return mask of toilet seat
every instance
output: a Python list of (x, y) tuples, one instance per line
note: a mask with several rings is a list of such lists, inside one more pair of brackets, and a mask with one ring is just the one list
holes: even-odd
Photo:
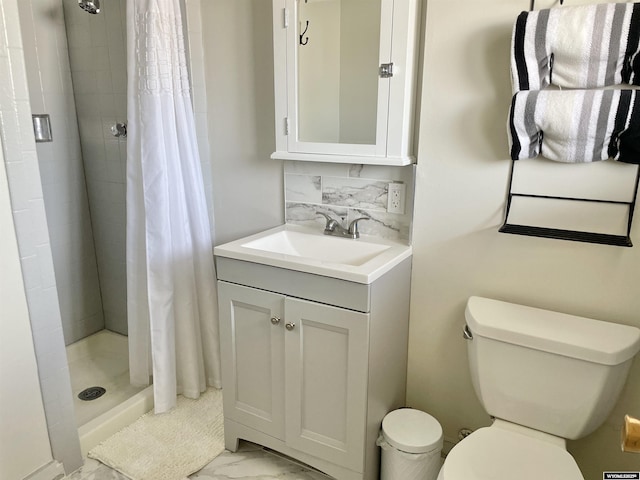
[(573, 458), (565, 449), (548, 442), (499, 427), (486, 427), (477, 430), (454, 447), (447, 456), (438, 478), (444, 480), (541, 480), (585, 480)]

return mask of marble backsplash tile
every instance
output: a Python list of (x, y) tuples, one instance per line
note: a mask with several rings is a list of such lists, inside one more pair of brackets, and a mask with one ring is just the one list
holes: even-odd
[(322, 204), (327, 205), (332, 205), (380, 211), (386, 211), (387, 203), (388, 183), (378, 180), (347, 177), (322, 177)]
[[(374, 166), (314, 163), (285, 161), (285, 217), (287, 223), (291, 223), (322, 228), (326, 220), (317, 212), (328, 214), (340, 221), (344, 225), (358, 218), (367, 218), (359, 224), (361, 233), (397, 240), (410, 242), (411, 225), (413, 208), (414, 166), (400, 167)], [(387, 208), (388, 185), (394, 181), (406, 184), (406, 204), (404, 214), (388, 213)]]
[(322, 176), (311, 175), (287, 174), (285, 187), (286, 189), (286, 200), (293, 202), (318, 203), (322, 203)]

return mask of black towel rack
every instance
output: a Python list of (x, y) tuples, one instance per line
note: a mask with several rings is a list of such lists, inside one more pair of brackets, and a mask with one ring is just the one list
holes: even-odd
[[(640, 164), (636, 170), (636, 175), (632, 201), (628, 202), (609, 200), (556, 196), (516, 193), (512, 192), (513, 178), (516, 161), (512, 160), (509, 179), (507, 201), (504, 222), (498, 232), (538, 237), (582, 242), (616, 246), (633, 247), (630, 235), (640, 179)], [(513, 197), (520, 197), (596, 203), (624, 205), (628, 206), (627, 230), (625, 235), (618, 235), (590, 232), (514, 224), (508, 223)]]
[[(632, 200), (628, 202), (585, 198), (517, 193), (512, 192), (514, 174), (516, 161), (512, 160), (509, 176), (508, 191), (504, 222), (498, 232), (521, 235), (599, 244), (629, 247), (633, 246), (630, 236), (634, 212), (640, 180), (640, 164), (637, 168)], [(619, 235), (582, 231), (514, 224), (509, 223), (509, 216), (512, 204), (512, 200), (517, 197), (546, 199), (622, 205), (626, 205), (628, 209), (627, 226), (626, 235)], [(530, 0), (530, 11), (535, 10), (535, 0)], [(560, 0), (560, 5), (564, 5), (564, 0)]]
[[(535, 0), (530, 0), (530, 11), (533, 11), (535, 8)], [(563, 5), (564, 1), (565, 0), (560, 0), (560, 5)]]

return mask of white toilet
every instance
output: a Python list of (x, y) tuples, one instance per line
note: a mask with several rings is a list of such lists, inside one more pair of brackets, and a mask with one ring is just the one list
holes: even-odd
[(465, 330), (473, 386), (484, 408), (495, 420), (490, 427), (480, 428), (460, 442), (450, 451), (438, 475), (438, 480), (584, 480), (574, 458), (567, 452), (565, 439), (579, 439), (591, 433), (602, 424), (610, 413), (623, 387), (634, 356), (640, 349), (640, 329), (633, 327), (584, 318), (478, 297), (471, 297), (468, 301), (465, 315), (467, 323)]

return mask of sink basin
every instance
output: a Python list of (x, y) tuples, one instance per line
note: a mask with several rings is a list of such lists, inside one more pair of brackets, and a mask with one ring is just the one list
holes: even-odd
[(270, 252), (299, 257), (303, 257), (320, 261), (355, 266), (359, 266), (374, 258), (384, 251), (391, 248), (387, 245), (383, 245), (327, 236), (321, 236), (290, 230), (282, 230), (242, 244), (243, 247), (261, 251)]
[(215, 247), (214, 252), (216, 256), (241, 260), (368, 284), (411, 255), (411, 247), (397, 242), (365, 235), (358, 239), (342, 238), (324, 235), (321, 227), (312, 228), (286, 224), (260, 233)]

